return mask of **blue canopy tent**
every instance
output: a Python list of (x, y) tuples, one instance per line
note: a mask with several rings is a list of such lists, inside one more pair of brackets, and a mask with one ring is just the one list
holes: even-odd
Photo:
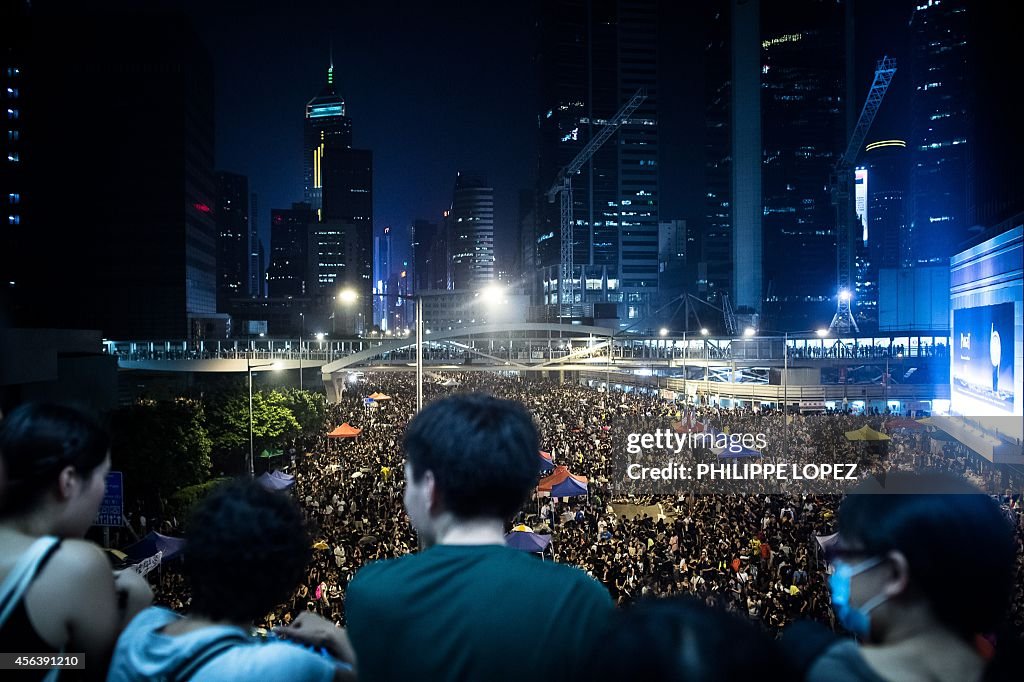
[(279, 471), (274, 471), (269, 473), (265, 472), (256, 478), (256, 482), (266, 490), (275, 491), (279, 491), (289, 488), (295, 484), (294, 477)]
[(540, 466), (540, 471), (541, 473), (550, 471), (554, 469), (556, 465), (553, 461), (553, 456), (547, 452), (541, 451), (539, 452)]
[(505, 536), (506, 545), (512, 548), (524, 551), (536, 553), (543, 552), (548, 546), (551, 539), (551, 535), (542, 535), (527, 531), (512, 531)]
[(562, 481), (553, 485), (550, 489), (550, 496), (555, 498), (572, 497), (588, 494), (588, 490), (587, 483), (583, 482), (572, 476), (569, 476)]
[(175, 538), (152, 531), (138, 541), (123, 550), (126, 555), (125, 563), (135, 564), (155, 555), (159, 552), (163, 553), (162, 560), (166, 562), (178, 556), (185, 549), (185, 540), (181, 538)]

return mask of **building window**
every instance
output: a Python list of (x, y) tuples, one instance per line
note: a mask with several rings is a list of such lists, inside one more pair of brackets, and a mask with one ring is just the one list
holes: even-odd
[(16, 225), (20, 224), (20, 215), (9, 215), (9, 225)]
[(9, 203), (13, 205), (20, 203), (20, 193), (9, 193)]
[(20, 161), (20, 156), (18, 152), (10, 152), (8, 155), (8, 161), (11, 162), (16, 163)]
[(16, 130), (8, 130), (8, 142), (15, 142), (19, 140), (20, 136), (20, 131)]
[(19, 110), (17, 109), (7, 108), (7, 115), (9, 120), (19, 120)]

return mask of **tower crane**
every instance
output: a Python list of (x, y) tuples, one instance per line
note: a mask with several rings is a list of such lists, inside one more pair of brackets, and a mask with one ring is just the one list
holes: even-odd
[(850, 199), (852, 192), (855, 162), (896, 70), (896, 61), (884, 55), (877, 63), (874, 79), (856, 125), (845, 152), (837, 162), (833, 172), (831, 192), (833, 205), (836, 206), (837, 216), (836, 226), (838, 294), (837, 309), (829, 328), (842, 333), (859, 330), (853, 315), (851, 306), (854, 263), (855, 223), (856, 217), (851, 208)]
[(580, 151), (572, 161), (560, 170), (553, 184), (546, 193), (549, 203), (553, 203), (556, 196), (560, 194), (560, 237), (561, 241), (559, 283), (559, 303), (562, 316), (571, 316), (572, 305), (575, 301), (573, 273), (574, 267), (574, 253), (572, 178), (603, 144), (628, 118), (642, 103), (647, 97), (646, 89), (640, 88)]

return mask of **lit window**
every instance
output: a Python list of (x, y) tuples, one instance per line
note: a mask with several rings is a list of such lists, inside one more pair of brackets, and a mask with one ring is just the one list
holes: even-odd
[(20, 204), (20, 193), (9, 193), (9, 203), (13, 205), (14, 204)]
[(10, 152), (8, 155), (8, 161), (16, 163), (20, 161), (20, 156), (18, 152)]
[(9, 224), (12, 225), (16, 225), (20, 224), (20, 216), (18, 215), (9, 215)]

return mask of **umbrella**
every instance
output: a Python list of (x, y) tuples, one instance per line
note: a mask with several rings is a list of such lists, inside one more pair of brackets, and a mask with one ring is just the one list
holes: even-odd
[(352, 479), (355, 479), (363, 477), (365, 475), (364, 472), (360, 471), (355, 471), (351, 476)]
[(319, 540), (312, 545), (312, 548), (323, 551), (329, 549), (329, 545), (327, 544), (325, 540)]
[(267, 449), (264, 449), (259, 456), (261, 458), (271, 458), (278, 457), (284, 454), (283, 450), (277, 449), (272, 451)]
[(375, 392), (368, 397), (376, 401), (386, 400), (390, 400), (392, 398), (384, 393)]
[(512, 548), (529, 552), (543, 552), (548, 546), (551, 539), (551, 535), (539, 535), (529, 531), (514, 531), (509, 533), (505, 537), (506, 545)]
[(846, 438), (851, 441), (886, 441), (891, 440), (888, 436), (865, 425), (859, 429), (845, 433)]
[(512, 532), (533, 532), (533, 529), (525, 524), (519, 524), (511, 528)]
[(327, 434), (328, 438), (354, 438), (361, 433), (362, 429), (351, 426), (347, 421)]

